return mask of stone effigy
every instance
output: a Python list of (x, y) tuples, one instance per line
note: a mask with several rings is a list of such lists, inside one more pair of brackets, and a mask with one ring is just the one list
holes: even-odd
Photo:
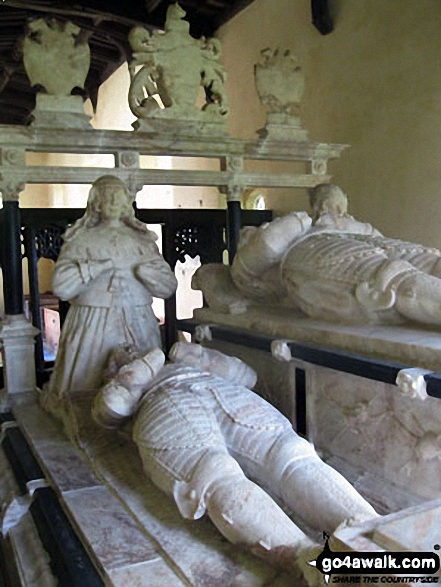
[(23, 60), (25, 69), (32, 85), (41, 87), (44, 91), (37, 94), (36, 107), (33, 113), (34, 124), (46, 127), (55, 127), (90, 128), (89, 117), (84, 113), (82, 96), (71, 96), (72, 89), (77, 88), (83, 89), (90, 65), (90, 51), (88, 43), (88, 34), (83, 31), (76, 25), (70, 22), (62, 22), (55, 19), (38, 18), (29, 22), (23, 44)]
[(177, 286), (176, 278), (155, 245), (156, 235), (135, 218), (132, 206), (133, 198), (122, 181), (112, 176), (103, 176), (94, 182), (90, 192), (85, 215), (66, 231), (63, 246), (53, 274), (53, 291), (57, 296), (71, 304), (62, 332), (54, 369), (47, 393), (60, 398), (76, 391), (87, 391), (99, 388), (103, 369), (112, 350), (124, 343), (134, 345), (146, 351), (160, 345), (159, 325), (151, 307), (152, 296), (166, 298), (173, 294)]
[(170, 354), (172, 363), (164, 366), (164, 354), (157, 348), (122, 367), (114, 379), (103, 388), (95, 398), (93, 412), (95, 420), (106, 427), (117, 427), (136, 413), (133, 437), (139, 449), (145, 471), (155, 484), (173, 498), (182, 516), (188, 519), (198, 519), (206, 513), (224, 536), (230, 541), (247, 547), (254, 553), (293, 572), (302, 572), (310, 585), (320, 585), (320, 575), (306, 563), (314, 557), (315, 545), (289, 518), (264, 489), (293, 509), (306, 524), (318, 530), (332, 532), (341, 524), (351, 519), (359, 521), (376, 517), (376, 512), (341, 475), (321, 461), (311, 445), (294, 432), (289, 421), (268, 403), (250, 390), (257, 380), (254, 371), (238, 359), (189, 343), (176, 343)]
[[(398, 324), (409, 321), (427, 325), (441, 326), (441, 251), (420, 245), (384, 237), (370, 225), (356, 220), (348, 214), (346, 197), (338, 187), (327, 185), (317, 187), (313, 193), (313, 217), (304, 212), (288, 214), (258, 228), (244, 228), (230, 274), (230, 287), (223, 277), (229, 269), (205, 266), (195, 275), (194, 288), (201, 287), (209, 303), (219, 309), (229, 307), (230, 311), (242, 312), (247, 305), (275, 303), (283, 307), (300, 308), (307, 316), (328, 321), (363, 324)], [(223, 303), (222, 293), (225, 289), (229, 297), (227, 303)]]
[[(183, 121), (199, 123), (222, 125), (228, 110), (227, 97), (223, 85), (227, 76), (219, 61), (221, 50), (221, 42), (217, 39), (205, 39), (197, 40), (189, 35), (189, 23), (183, 19), (185, 12), (178, 4), (173, 4), (168, 8), (164, 34), (156, 31), (152, 33), (140, 26), (134, 27), (129, 36), (133, 56), (129, 68), (131, 79), (129, 94), (129, 105), (134, 115), (138, 117), (136, 128), (145, 129), (149, 128), (147, 121), (155, 119), (161, 121)], [(201, 85), (205, 89), (206, 101), (202, 109), (196, 105)], [(154, 96), (158, 96), (162, 105), (156, 100)]]

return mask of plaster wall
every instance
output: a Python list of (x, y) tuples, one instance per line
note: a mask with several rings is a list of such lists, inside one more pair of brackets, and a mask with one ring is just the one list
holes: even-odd
[[(306, 88), (302, 108), (302, 120), (311, 140), (351, 144), (351, 148), (329, 166), (333, 180), (349, 194), (352, 214), (373, 224), (386, 235), (411, 240), (441, 248), (439, 224), (441, 217), (441, 77), (441, 4), (436, 0), (328, 0), (336, 28), (330, 35), (322, 36), (311, 23), (311, 0), (257, 0), (218, 31), (224, 47), (223, 61), (228, 73), (228, 91), (231, 108), (230, 127), (232, 135), (249, 136), (263, 126), (265, 118), (254, 87), (253, 66), (259, 59), (260, 50), (268, 46), (293, 49), (303, 65), (306, 76)], [(306, 209), (308, 204), (305, 190), (279, 191), (270, 192), (268, 207), (279, 213), (294, 209)]]

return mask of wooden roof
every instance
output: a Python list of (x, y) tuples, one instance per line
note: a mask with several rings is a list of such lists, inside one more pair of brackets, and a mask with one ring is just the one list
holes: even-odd
[[(21, 44), (27, 22), (34, 17), (54, 16), (62, 20), (70, 20), (88, 31), (92, 58), (90, 71), (85, 85), (87, 96), (96, 104), (98, 88), (120, 64), (127, 60), (130, 55), (130, 49), (127, 38), (130, 30), (134, 25), (139, 24), (154, 28), (162, 28), (165, 21), (166, 10), (173, 0), (58, 0), (54, 1), (42, 0), (0, 0), (0, 124), (26, 124), (34, 107), (36, 90), (31, 87), (22, 63)], [(207, 37), (213, 36), (218, 28), (254, 0), (180, 0), (180, 4), (187, 11), (187, 18), (190, 23), (190, 33), (197, 38), (203, 35)]]

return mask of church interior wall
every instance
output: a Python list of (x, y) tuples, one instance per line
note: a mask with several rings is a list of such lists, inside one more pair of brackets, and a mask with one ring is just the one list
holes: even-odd
[[(411, 0), (334, 0), (329, 3), (336, 30), (323, 37), (311, 23), (311, 4), (309, 0), (257, 0), (219, 30), (219, 35), (223, 43), (223, 62), (228, 73), (227, 88), (230, 104), (230, 132), (236, 136), (249, 136), (264, 124), (264, 112), (254, 88), (253, 66), (259, 59), (260, 50), (266, 47), (292, 49), (302, 65), (306, 76), (306, 88), (301, 107), (301, 118), (311, 140), (350, 144), (339, 161), (331, 162), (330, 169), (334, 181), (349, 194), (351, 213), (374, 225), (385, 235), (414, 241), (431, 246), (441, 247), (441, 234), (439, 230), (441, 170), (439, 159), (441, 151), (441, 64), (439, 57), (441, 50), (441, 5), (435, 0), (422, 0), (416, 3)], [(267, 205), (278, 213), (302, 209), (309, 206), (305, 190), (280, 190), (270, 192)]]

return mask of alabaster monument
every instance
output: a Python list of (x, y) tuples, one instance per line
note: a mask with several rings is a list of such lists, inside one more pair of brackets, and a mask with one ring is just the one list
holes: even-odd
[(90, 65), (90, 51), (86, 34), (76, 25), (70, 22), (60, 22), (53, 18), (49, 19), (39, 18), (31, 21), (28, 25), (23, 45), (23, 60), (25, 69), (32, 85), (41, 88), (36, 98), (36, 107), (33, 113), (34, 125), (45, 126), (84, 128), (90, 128), (89, 119), (84, 112), (82, 96), (71, 96), (72, 89), (76, 88), (83, 89)]
[(169, 266), (158, 251), (155, 234), (135, 218), (132, 205), (133, 199), (125, 184), (115, 176), (104, 176), (95, 181), (90, 191), (85, 215), (66, 231), (62, 248), (54, 270), (52, 281), (54, 294), (71, 304), (63, 327), (53, 373), (46, 394), (60, 398), (65, 397), (75, 392), (97, 390), (101, 384), (102, 372), (111, 352), (121, 344), (133, 345), (145, 351), (160, 346), (159, 326), (151, 306), (153, 296), (166, 299), (176, 291), (177, 281)]
[(231, 270), (221, 265), (207, 265), (199, 269), (195, 276), (193, 288), (202, 290), (210, 306), (214, 309), (236, 313), (244, 312), (250, 305), (277, 304), (282, 307), (299, 309), (310, 317), (327, 321), (360, 324), (399, 324), (410, 321), (425, 325), (441, 326), (441, 251), (421, 245), (384, 237), (369, 224), (360, 222), (347, 214), (347, 197), (337, 186), (323, 185), (313, 189), (312, 201), (314, 210), (312, 217), (305, 212), (292, 213), (256, 228), (251, 226), (243, 229), (237, 252)]
[(320, 585), (321, 575), (307, 563), (323, 550), (307, 537), (274, 501), (270, 494), (293, 509), (308, 526), (317, 530), (332, 532), (341, 524), (375, 518), (377, 513), (342, 476), (320, 459), (312, 446), (293, 431), (291, 423), (274, 408), (251, 390), (256, 381), (256, 373), (239, 359), (189, 343), (176, 343), (170, 352), (171, 364), (164, 365), (164, 354), (157, 348), (123, 366), (115, 377), (95, 397), (93, 409), (94, 420), (106, 427), (116, 428), (136, 413), (133, 429), (133, 438), (139, 449), (145, 472), (153, 482), (174, 500), (182, 516), (188, 519), (199, 519), (206, 513), (222, 534), (230, 541), (250, 549), (253, 553), (297, 575), (302, 574), (309, 585)]
[(307, 131), (302, 128), (299, 116), (300, 106), (305, 87), (305, 79), (303, 71), (296, 57), (288, 50), (282, 51), (278, 48), (274, 50), (267, 48), (261, 51), (261, 59), (255, 66), (254, 70), (256, 87), (260, 101), (267, 111), (267, 118), (265, 127), (257, 132), (262, 139), (306, 141), (308, 137)]
[[(180, 128), (201, 132), (224, 132), (225, 118), (228, 111), (227, 97), (224, 88), (226, 74), (219, 61), (222, 46), (218, 39), (205, 39), (197, 40), (189, 35), (189, 23), (184, 20), (185, 12), (178, 4), (173, 4), (168, 8), (164, 34), (157, 31), (152, 33), (140, 26), (135, 27), (128, 36), (133, 55), (129, 68), (131, 79), (129, 94), (129, 105), (133, 113), (138, 119), (134, 126), (142, 130), (158, 128), (176, 129), (176, 124), (180, 122)], [(202, 108), (196, 105), (201, 85), (204, 89), (206, 100)]]

